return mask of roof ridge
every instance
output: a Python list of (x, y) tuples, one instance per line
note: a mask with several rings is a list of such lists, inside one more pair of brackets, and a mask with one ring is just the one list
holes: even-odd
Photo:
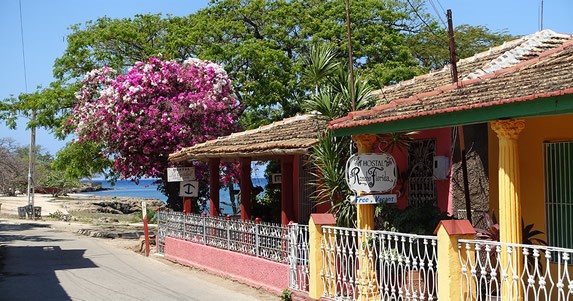
[[(524, 57), (534, 49), (553, 38), (573, 39), (573, 35), (564, 34), (560, 34), (548, 29), (547, 29), (526, 36), (521, 38), (522, 42), (506, 51), (494, 59), (484, 64), (482, 68), (477, 69), (466, 76), (462, 80), (473, 79), (488, 74), (495, 73), (495, 72), (515, 65), (521, 63), (520, 59)], [(561, 45), (565, 42), (563, 41)], [(552, 48), (557, 48), (558, 46)]]
[[(552, 38), (573, 39), (573, 34), (567, 34), (554, 32), (554, 30), (546, 29), (532, 34), (508, 41), (504, 41), (503, 44), (489, 48), (488, 50), (477, 53), (470, 57), (458, 60), (458, 66), (469, 63), (492, 54), (493, 53), (505, 49), (509, 49), (502, 53), (495, 59), (485, 64), (485, 66), (492, 62), (497, 60), (503, 63), (503, 57), (509, 54), (512, 59), (516, 57), (515, 53), (517, 52), (517, 55), (523, 55), (525, 50), (529, 49), (529, 50)], [(410, 79), (401, 81), (393, 85), (386, 86), (372, 92), (374, 93), (382, 93), (395, 90), (401, 87), (415, 84), (417, 80), (433, 76), (442, 73), (450, 73), (450, 63), (441, 68), (428, 72), (428, 73), (416, 76)], [(497, 68), (493, 66), (488, 70), (479, 69), (469, 74), (463, 80), (478, 77), (484, 74), (494, 72), (500, 69), (510, 66), (508, 63), (500, 65), (494, 64)], [(484, 72), (478, 72), (478, 70), (482, 70)], [(514, 62), (515, 64), (520, 62)]]
[[(573, 47), (573, 39), (564, 42), (558, 47), (554, 47), (543, 52), (533, 58), (521, 62), (508, 67), (499, 69), (492, 73), (487, 73), (475, 78), (468, 79), (464, 79), (457, 83), (452, 83), (440, 86), (430, 91), (420, 92), (410, 96), (393, 100), (392, 103), (409, 103), (414, 101), (418, 101), (428, 96), (433, 96), (444, 92), (471, 85), (482, 81), (482, 80), (520, 71), (526, 67), (546, 59), (550, 56), (561, 52)], [(389, 104), (381, 104), (373, 107), (371, 110), (383, 110), (388, 107), (391, 103)], [(358, 116), (361, 111), (351, 112)]]
[[(321, 116), (321, 114), (317, 112), (313, 112), (306, 114), (299, 114), (282, 120), (276, 121), (267, 125), (259, 126), (258, 128), (232, 133), (226, 136), (219, 137), (205, 141), (201, 143), (196, 144), (190, 147), (195, 147), (201, 145), (201, 146), (217, 142), (218, 141), (222, 141), (255, 133), (273, 128), (277, 126), (284, 125), (295, 121), (306, 120), (314, 117)], [(187, 149), (183, 148), (182, 150)]]

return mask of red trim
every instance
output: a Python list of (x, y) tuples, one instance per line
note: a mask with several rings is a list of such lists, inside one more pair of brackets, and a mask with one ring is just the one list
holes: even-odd
[(191, 198), (189, 197), (184, 197), (183, 200), (183, 213), (192, 213)]
[(286, 225), (291, 221), (295, 219), (293, 212), (293, 156), (282, 156), (281, 159), (281, 224)]
[(209, 184), (210, 190), (209, 194), (210, 196), (210, 216), (220, 216), (221, 212), (220, 211), (220, 189), (219, 172), (220, 158), (210, 158), (209, 161)]
[[(573, 88), (568, 89), (536, 94), (493, 101), (485, 103), (478, 103), (455, 107), (451, 107), (430, 111), (421, 111), (406, 115), (394, 116), (365, 120), (361, 120), (345, 123), (336, 123), (333, 121), (329, 123), (328, 129), (332, 130), (366, 125), (385, 122), (407, 119), (424, 116), (468, 110), (518, 102), (528, 101), (536, 99), (573, 94)], [(360, 112), (352, 112), (353, 115), (368, 116), (376, 115), (371, 111), (362, 111)]]
[(240, 207), (241, 211), (241, 220), (245, 221), (251, 219), (251, 194), (252, 190), (251, 175), (251, 158), (240, 158), (240, 189), (241, 193), (240, 197), (241, 201)]

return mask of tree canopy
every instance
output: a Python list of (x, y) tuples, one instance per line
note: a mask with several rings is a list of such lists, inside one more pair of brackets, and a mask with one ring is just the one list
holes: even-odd
[(73, 116), (68, 123), (78, 136), (78, 142), (99, 143), (106, 154), (114, 159), (113, 168), (121, 177), (137, 179), (144, 177), (164, 178), (168, 164), (168, 155), (184, 147), (231, 133), (235, 130), (237, 116), (236, 111), (236, 101), (231, 95), (231, 82), (226, 73), (221, 67), (213, 63), (194, 59), (187, 60), (182, 64), (153, 58), (145, 62), (139, 62), (125, 74), (114, 76), (114, 71), (106, 67), (92, 71), (85, 77), (82, 87), (76, 94), (79, 101), (73, 111)]
[[(344, 1), (300, 0), (213, 0), (206, 8), (184, 17), (153, 15), (137, 15), (132, 18), (113, 19), (106, 17), (71, 26), (65, 51), (54, 63), (54, 81), (48, 87), (0, 103), (0, 119), (12, 120), (19, 114), (28, 114), (34, 109), (38, 115), (35, 124), (49, 128), (60, 138), (71, 131), (62, 131), (78, 102), (74, 95), (82, 89), (82, 80), (86, 73), (106, 67), (126, 75), (130, 67), (156, 56), (182, 64), (187, 58), (198, 58), (211, 61), (222, 66), (233, 80), (234, 97), (238, 102), (237, 112), (241, 128), (253, 128), (300, 112), (302, 103), (316, 86), (310, 77), (304, 75), (308, 67), (304, 59), (314, 42), (326, 43), (340, 57), (347, 57), (347, 43)], [(424, 2), (420, 0), (392, 0), (388, 1), (363, 0), (350, 2), (354, 69), (374, 88), (406, 79), (449, 62), (447, 37), (432, 18), (424, 12)], [(458, 57), (469, 56), (510, 37), (502, 32), (492, 32), (485, 28), (463, 25), (456, 29), (459, 46)], [(144, 174), (135, 165), (123, 174), (137, 177)], [(94, 153), (75, 150), (89, 159)], [(143, 144), (139, 144), (141, 155), (146, 156)], [(105, 161), (96, 161), (101, 166), (105, 165)], [(90, 168), (77, 173), (94, 171)], [(118, 143), (114, 151), (120, 152)], [(153, 106), (160, 111), (166, 108)], [(136, 147), (132, 144), (120, 147)]]

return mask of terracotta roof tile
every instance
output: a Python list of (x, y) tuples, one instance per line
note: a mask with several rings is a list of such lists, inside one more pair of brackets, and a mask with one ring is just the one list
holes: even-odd
[[(461, 61), (462, 69), (464, 68), (464, 61), (483, 66), (481, 75), (474, 74), (456, 84), (452, 84), (448, 73), (435, 73), (430, 77), (418, 77), (405, 83), (386, 88), (379, 92), (380, 98), (385, 97), (389, 104), (382, 102), (369, 111), (353, 112), (346, 118), (341, 118), (330, 122), (329, 129), (345, 128), (449, 112), (535, 99), (556, 93), (568, 93), (573, 85), (573, 35), (555, 34), (551, 31), (543, 31), (519, 40), (510, 42), (503, 46)], [(494, 58), (495, 64), (485, 63), (484, 59), (490, 59)], [(530, 38), (534, 42), (528, 42)]]
[(256, 129), (235, 133), (186, 148), (174, 153), (169, 156), (169, 160), (176, 162), (190, 160), (204, 160), (210, 158), (219, 158), (228, 159), (242, 157), (250, 157), (254, 158), (269, 157), (288, 154), (306, 154), (310, 148), (318, 142), (318, 136), (322, 131), (326, 129), (327, 119), (319, 114), (308, 114), (306, 115), (300, 115), (262, 126)]

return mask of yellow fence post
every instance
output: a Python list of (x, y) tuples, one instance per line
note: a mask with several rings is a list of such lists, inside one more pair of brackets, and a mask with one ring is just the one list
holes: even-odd
[(467, 262), (467, 253), (462, 251), (462, 260), (460, 260), (458, 253), (458, 239), (474, 239), (476, 233), (474, 228), (468, 220), (441, 220), (435, 231), (438, 239), (437, 246), (438, 255), (437, 258), (438, 300), (468, 300), (467, 295), (475, 292), (468, 292), (467, 287), (462, 286), (461, 261)]
[(322, 226), (330, 225), (332, 226), (336, 225), (335, 219), (332, 214), (311, 214), (309, 222), (309, 298), (312, 300), (317, 300), (322, 297), (324, 288), (323, 281), (321, 278), (321, 273), (323, 266), (323, 255), (321, 249), (321, 245), (323, 238)]
[[(377, 286), (373, 260), (368, 255), (368, 249), (364, 246), (368, 244), (367, 237), (362, 231), (359, 240), (358, 250), (359, 254), (359, 266), (360, 266), (358, 274), (359, 281), (358, 285), (359, 301), (375, 300), (378, 299), (378, 290)], [(359, 230), (371, 230), (375, 228), (374, 220), (375, 214), (375, 204), (357, 204), (357, 221), (356, 228)], [(356, 143), (358, 154), (370, 153), (377, 140), (377, 136), (373, 134), (362, 134), (360, 135), (353, 135), (352, 140)], [(363, 195), (363, 192), (357, 192), (358, 195)]]

